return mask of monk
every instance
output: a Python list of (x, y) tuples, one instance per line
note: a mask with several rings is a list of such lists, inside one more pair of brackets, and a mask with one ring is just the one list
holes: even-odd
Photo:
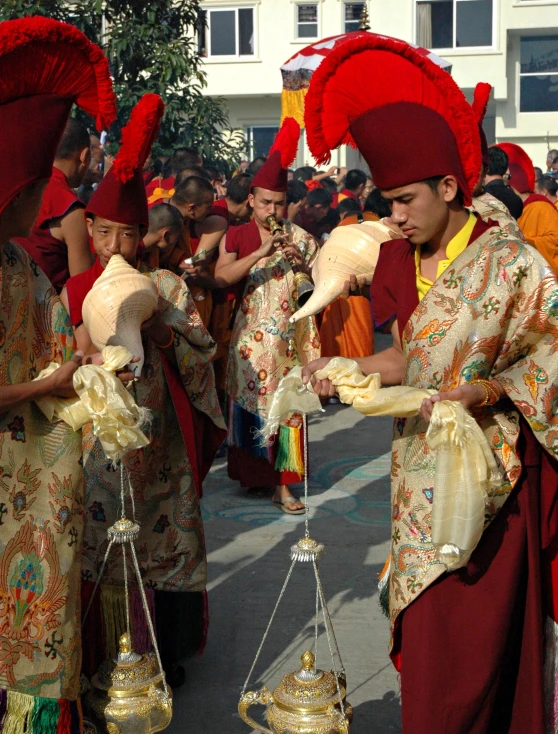
[[(108, 63), (101, 50), (73, 26), (40, 17), (34, 17), (0, 23), (0, 159), (4, 168), (0, 183), (0, 313), (0, 457), (1, 469), (0, 536), (1, 540), (0, 585), (0, 712), (3, 732), (50, 732), (80, 730), (80, 700), (81, 639), (79, 613), (81, 544), (83, 537), (83, 476), (81, 464), (81, 435), (61, 422), (51, 424), (33, 402), (45, 396), (74, 397), (73, 377), (84, 356), (76, 347), (68, 316), (49, 280), (14, 238), (28, 238), (41, 208), (43, 195), (51, 177), (54, 158), (74, 102), (97, 120), (98, 127), (109, 127), (116, 116), (116, 102), (112, 90)], [(52, 361), (62, 365), (44, 380), (33, 380)]]
[(164, 178), (161, 176), (156, 176), (147, 184), (146, 189), (147, 196), (150, 197), (154, 192), (156, 188), (168, 190), (175, 186), (175, 177), (180, 170), (194, 166), (203, 166), (203, 158), (200, 153), (193, 148), (189, 147), (182, 147), (176, 149), (173, 153), (168, 163), (168, 175)]
[(558, 212), (552, 203), (545, 195), (535, 193), (535, 173), (531, 159), (521, 147), (513, 143), (501, 143), (497, 145), (508, 154), (512, 186), (519, 194), (523, 202), (523, 212), (518, 221), (519, 226), (527, 241), (537, 249), (549, 263), (555, 273), (558, 274)]
[(231, 228), (221, 242), (215, 274), (216, 282), (222, 287), (236, 286), (238, 307), (232, 333), (227, 376), (227, 393), (229, 413), (228, 460), (229, 477), (238, 481), (255, 496), (264, 496), (267, 488), (272, 488), (272, 502), (286, 514), (302, 514), (304, 506), (288, 486), (301, 480), (304, 473), (304, 457), (301, 448), (302, 416), (295, 414), (282, 424), (274, 447), (262, 447), (255, 432), (262, 427), (273, 395), (282, 376), (297, 364), (303, 364), (319, 354), (319, 340), (313, 318), (302, 319), (294, 325), (288, 321), (295, 308), (294, 277), (287, 256), (304, 269), (308, 269), (317, 255), (318, 245), (312, 237), (292, 223), (285, 224), (292, 236), (272, 235), (267, 217), (273, 215), (280, 221), (286, 209), (287, 169), (295, 156), (299, 137), (299, 126), (292, 121), (297, 127), (289, 135), (289, 124), (279, 132), (269, 157), (252, 180), (249, 201), (254, 216), (248, 224)]
[[(141, 326), (145, 347), (145, 362), (140, 377), (133, 383), (136, 403), (150, 409), (152, 416), (149, 447), (127, 454), (123, 462), (135, 494), (136, 515), (141, 526), (137, 547), (141, 550), (145, 585), (153, 591), (160, 649), (169, 684), (176, 686), (185, 680), (179, 661), (203, 647), (207, 626), (205, 585), (207, 572), (203, 525), (199, 505), (204, 477), (225, 434), (215, 388), (211, 360), (216, 347), (201, 322), (185, 283), (168, 271), (151, 269), (140, 263), (140, 269), (156, 284), (159, 297), (158, 311)], [(82, 319), (83, 300), (114, 254), (118, 254), (135, 267), (138, 247), (149, 221), (142, 169), (145, 158), (137, 154), (139, 148), (146, 155), (164, 107), (157, 95), (147, 94), (138, 102), (123, 133), (123, 141), (115, 161), (87, 206), (86, 221), (96, 255), (95, 264), (84, 273), (69, 279), (61, 296), (76, 332), (77, 345), (87, 354), (94, 349)], [(121, 475), (109, 464), (90, 425), (85, 427), (83, 439), (86, 520), (82, 564), (85, 603), (96, 581), (107, 544), (106, 529), (118, 518)], [(121, 558), (108, 564), (101, 586), (101, 598), (86, 622), (84, 647), (86, 673), (92, 674), (102, 658), (111, 655), (121, 630), (113, 629), (110, 616), (100, 614), (106, 607), (125, 609)], [(135, 618), (134, 639), (148, 639), (144, 617)]]
[[(331, 52), (312, 78), (306, 101), (306, 122), (313, 155), (321, 159), (350, 134), (367, 163), (405, 238), (383, 244), (372, 281), (372, 303), (375, 325), (390, 324), (394, 344), (383, 352), (356, 360), (362, 374), (379, 374), (383, 385), (405, 385), (433, 390), (415, 417), (395, 419), (392, 453), (392, 531), (390, 561), (385, 581), (392, 636), (391, 657), (401, 676), (403, 733), (440, 732), (451, 734), (544, 734), (546, 730), (544, 693), (545, 597), (542, 580), (543, 558), (558, 538), (555, 415), (552, 403), (558, 376), (556, 353), (558, 314), (552, 309), (558, 281), (538, 251), (468, 210), (481, 171), (481, 150), (477, 119), (453, 79), (405, 43), (372, 34)], [(472, 413), (487, 437), (503, 480), (499, 490), (487, 497), (485, 530), (467, 565), (450, 573), (432, 541), (433, 478), (437, 459), (424, 437), (435, 404), (443, 400), (458, 401)], [(314, 379), (314, 389), (325, 397), (335, 391), (331, 383)], [(303, 372), (305, 381), (326, 364), (325, 358), (308, 365)], [(384, 82), (385, 78), (398, 78), (400, 94)], [(393, 166), (394, 159), (404, 159), (409, 165)], [(350, 109), (341, 103), (350, 95)]]
[(17, 241), (40, 267), (59, 293), (68, 278), (90, 267), (92, 259), (83, 212), (84, 206), (74, 191), (81, 185), (89, 168), (91, 157), (89, 132), (82, 123), (70, 117), (67, 123), (56, 153), (50, 180), (43, 197), (42, 205), (32, 231), (29, 237)]
[(183, 220), (179, 210), (169, 204), (161, 203), (149, 208), (149, 228), (143, 239), (144, 252), (143, 260), (152, 267), (159, 268), (161, 259), (166, 259), (178, 243), (182, 232)]

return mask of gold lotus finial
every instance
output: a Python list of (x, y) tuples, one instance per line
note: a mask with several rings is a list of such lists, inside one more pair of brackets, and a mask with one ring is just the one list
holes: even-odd
[(124, 655), (130, 653), (132, 649), (131, 639), (129, 633), (126, 632), (120, 636), (119, 641), (119, 648), (120, 654)]
[(314, 670), (315, 664), (315, 658), (314, 654), (310, 651), (305, 651), (301, 657), (301, 661), (303, 666), (303, 669), (309, 671)]

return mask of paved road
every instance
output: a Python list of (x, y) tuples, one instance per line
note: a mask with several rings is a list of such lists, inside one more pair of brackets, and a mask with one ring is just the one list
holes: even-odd
[[(349, 699), (356, 711), (351, 734), (400, 733), (398, 681), (387, 655), (388, 625), (377, 604), (376, 581), (387, 555), (390, 523), (389, 488), (389, 455), (392, 420), (365, 418), (344, 406), (328, 406), (327, 411), (310, 420), (310, 479), (311, 535), (327, 545), (320, 569), (335, 630), (347, 672)], [(210, 634), (204, 656), (187, 662), (187, 683), (176, 692), (174, 721), (168, 731), (174, 734), (250, 734), (250, 728), (241, 721), (236, 709), (240, 692), (290, 566), (289, 547), (304, 535), (304, 518), (283, 515), (266, 499), (248, 499), (238, 486), (227, 478), (225, 461), (216, 462), (205, 485), (204, 514), (209, 565)], [(315, 589), (311, 568), (297, 564), (258, 664), (251, 688), (259, 688), (264, 682), (273, 689), (283, 675), (297, 668), (301, 653), (312, 644)], [(327, 642), (322, 634), (319, 643), (319, 666), (330, 668)]]

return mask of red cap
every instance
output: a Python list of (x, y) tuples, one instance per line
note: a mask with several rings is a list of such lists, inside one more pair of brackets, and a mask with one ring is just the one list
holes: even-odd
[(296, 156), (300, 135), (300, 126), (293, 117), (286, 117), (276, 136), (267, 160), (255, 175), (250, 186), (250, 191), (257, 187), (272, 191), (281, 192), (287, 191), (288, 177), (288, 169), (293, 162)]
[(4, 174), (0, 179), (0, 213), (13, 198), (26, 187), (40, 180), (50, 178), (55, 154), (73, 103), (95, 118), (99, 130), (109, 127), (116, 116), (116, 104), (107, 60), (100, 48), (89, 41), (82, 32), (68, 24), (40, 17), (34, 17), (0, 22), (0, 146), (0, 166)]
[(478, 123), (481, 146), (482, 164), (488, 168), (490, 162), (489, 157), (487, 140), (483, 127), (483, 123), (486, 112), (492, 88), (490, 84), (484, 82), (480, 82), (475, 86), (472, 108)]
[(164, 103), (157, 94), (146, 94), (141, 98), (132, 111), (128, 124), (123, 128), (121, 146), (113, 164), (95, 191), (87, 206), (87, 212), (104, 219), (123, 224), (138, 224), (148, 227), (149, 221), (147, 199), (142, 169), (149, 155), (160, 126), (160, 120), (164, 112)]
[(331, 51), (313, 74), (305, 103), (305, 122), (309, 148), (319, 164), (329, 162), (331, 150), (342, 144), (348, 144), (358, 148), (368, 163), (375, 184), (382, 189), (393, 189), (434, 176), (452, 174), (457, 179), (466, 204), (470, 204), (472, 192), (478, 180), (481, 167), (481, 155), (478, 125), (471, 107), (457, 85), (448, 73), (403, 41), (375, 34), (366, 34)]
[(534, 192), (535, 184), (535, 173), (533, 164), (531, 159), (521, 146), (513, 143), (505, 142), (496, 145), (508, 155), (512, 186), (520, 193)]

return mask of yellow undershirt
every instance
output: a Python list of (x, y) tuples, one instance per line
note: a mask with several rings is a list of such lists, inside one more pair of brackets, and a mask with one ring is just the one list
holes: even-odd
[[(441, 276), (452, 262), (464, 251), (468, 244), (477, 219), (474, 214), (470, 212), (468, 221), (465, 225), (450, 241), (446, 247), (446, 254), (447, 258), (438, 262), (436, 280)], [(419, 300), (421, 301), (434, 283), (421, 274), (421, 252), (420, 245), (417, 245), (415, 253), (416, 275), (416, 284)]]

